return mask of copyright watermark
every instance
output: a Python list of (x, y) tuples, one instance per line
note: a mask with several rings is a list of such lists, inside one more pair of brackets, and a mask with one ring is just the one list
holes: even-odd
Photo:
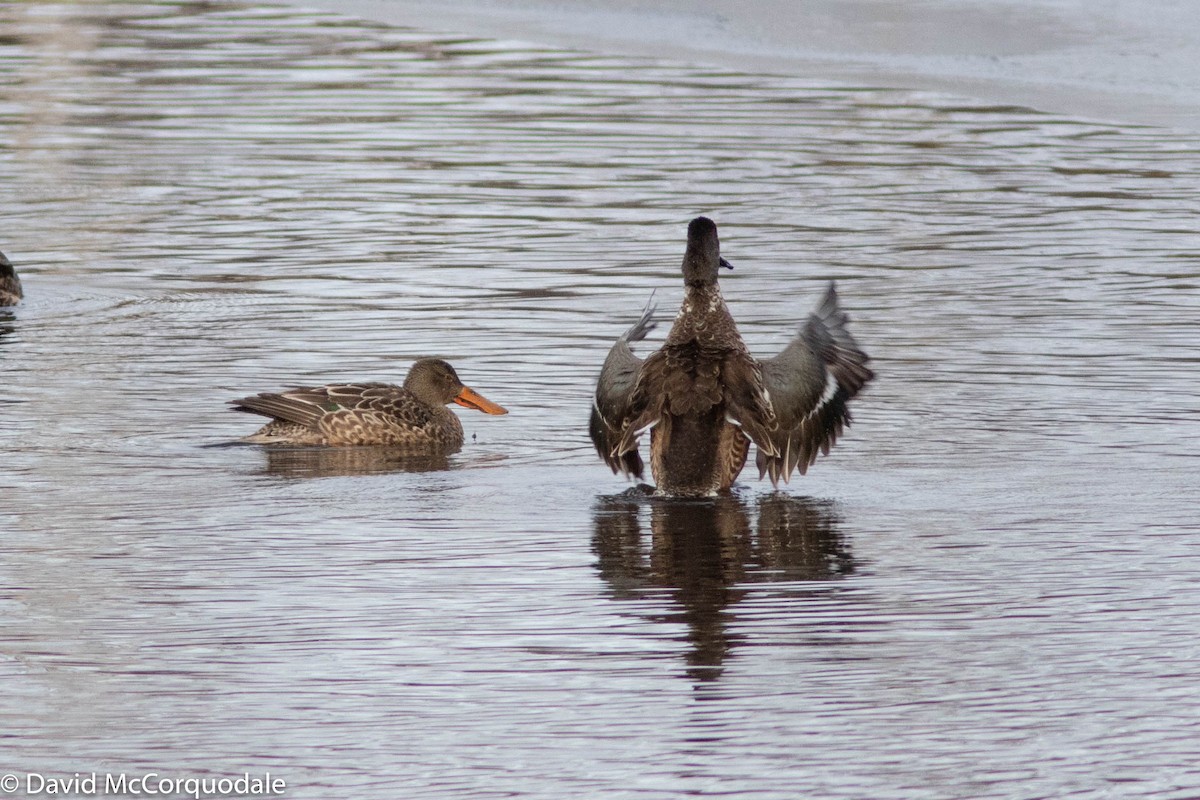
[(232, 797), (283, 797), (286, 791), (286, 781), (268, 772), (260, 774), (243, 773), (237, 776), (211, 777), (186, 776), (182, 777), (169, 776), (154, 772), (138, 773), (74, 773), (68, 776), (27, 772), (0, 774), (0, 794), (12, 796), (35, 797), (145, 797), (166, 800)]

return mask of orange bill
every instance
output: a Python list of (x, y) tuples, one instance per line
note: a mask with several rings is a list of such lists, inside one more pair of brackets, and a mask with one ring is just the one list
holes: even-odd
[(458, 405), (478, 410), (488, 414), (497, 415), (508, 414), (507, 410), (501, 406), (490, 401), (479, 394), (469, 387), (464, 386), (457, 396), (454, 398), (454, 402)]

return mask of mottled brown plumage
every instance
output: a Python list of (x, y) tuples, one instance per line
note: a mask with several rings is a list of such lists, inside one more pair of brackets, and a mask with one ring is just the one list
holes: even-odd
[(420, 359), (412, 365), (403, 386), (384, 383), (352, 383), (293, 389), (278, 393), (264, 393), (229, 402), (235, 410), (271, 417), (272, 421), (243, 441), (265, 444), (352, 446), (383, 445), (415, 453), (452, 453), (463, 445), (463, 429), (458, 417), (445, 406), (451, 402), (492, 414), (504, 414), (508, 412), (462, 384), (453, 368), (441, 359)]
[(723, 300), (717, 280), (719, 267), (732, 267), (720, 256), (716, 225), (701, 216), (690, 223), (683, 267), (686, 297), (664, 345), (643, 361), (634, 356), (628, 343), (640, 341), (653, 326), (650, 309), (610, 350), (598, 382), (588, 431), (600, 456), (614, 470), (640, 479), (643, 469), (637, 443), (648, 429), (651, 434), (651, 468), (659, 493), (686, 496), (707, 495), (728, 489), (743, 468), (751, 441), (756, 445), (760, 477), (787, 481), (795, 468), (803, 474), (819, 452), (827, 452), (850, 419), (846, 404), (873, 376), (865, 355), (850, 336), (832, 284), (797, 338), (775, 358), (759, 361), (749, 353)]
[(0, 306), (15, 305), (22, 299), (23, 295), (21, 283), (10, 261), (4, 254), (0, 251)]

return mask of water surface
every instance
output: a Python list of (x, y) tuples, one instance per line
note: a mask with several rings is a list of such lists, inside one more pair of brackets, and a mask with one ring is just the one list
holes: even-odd
[[(0, 314), (0, 687), (0, 767), (16, 772), (156, 771), (170, 775), (281, 774), (292, 797), (930, 798), (1193, 797), (1200, 791), (1199, 623), (1196, 375), (1200, 272), (1196, 225), (1200, 140), (1156, 129), (1099, 124), (943, 97), (440, 36), (318, 13), (225, 3), (0, 5), (0, 245), (22, 272), (28, 300)], [(747, 472), (732, 498), (702, 504), (639, 499), (596, 458), (585, 435), (590, 387), (607, 348), (656, 289), (664, 322), (680, 299), (678, 267), (688, 218), (713, 215), (735, 270), (721, 279), (750, 347), (766, 356), (780, 350), (833, 278), (880, 376), (854, 405), (855, 423), (831, 455), (777, 494)], [(225, 400), (281, 386), (346, 379), (399, 380), (414, 357), (445, 356), (469, 384), (512, 411), (499, 419), (462, 410), (468, 445), (444, 462), (417, 466), (386, 455), (210, 447), (253, 431), (256, 419), (226, 411)]]

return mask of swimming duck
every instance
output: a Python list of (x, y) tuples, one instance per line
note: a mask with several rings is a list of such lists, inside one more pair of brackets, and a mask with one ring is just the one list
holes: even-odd
[(614, 343), (601, 369), (588, 428), (600, 457), (616, 472), (641, 479), (644, 465), (638, 451), (639, 438), (649, 429), (651, 468), (659, 495), (706, 496), (728, 489), (744, 467), (751, 441), (756, 445), (759, 477), (769, 476), (774, 486), (797, 470), (803, 475), (819, 453), (827, 454), (851, 418), (846, 404), (873, 378), (867, 357), (846, 329), (848, 316), (841, 310), (833, 283), (796, 338), (776, 357), (759, 361), (750, 354), (723, 299), (718, 283), (718, 269), (733, 267), (721, 257), (716, 224), (705, 216), (691, 220), (682, 268), (685, 285), (685, 299), (663, 346), (643, 360), (634, 356), (629, 344), (642, 340), (652, 327), (652, 307)]
[(263, 393), (229, 402), (235, 410), (271, 417), (272, 421), (242, 441), (260, 444), (355, 446), (359, 445), (384, 445), (416, 453), (451, 453), (461, 448), (464, 438), (461, 422), (445, 405), (452, 403), (496, 415), (506, 414), (507, 410), (485, 398), (462, 383), (452, 366), (442, 359), (424, 358), (413, 363), (402, 386), (377, 382), (327, 385), (313, 388), (298, 388), (276, 393)]
[(4, 254), (0, 251), (0, 306), (13, 305), (17, 304), (23, 296), (21, 283), (10, 261)]

